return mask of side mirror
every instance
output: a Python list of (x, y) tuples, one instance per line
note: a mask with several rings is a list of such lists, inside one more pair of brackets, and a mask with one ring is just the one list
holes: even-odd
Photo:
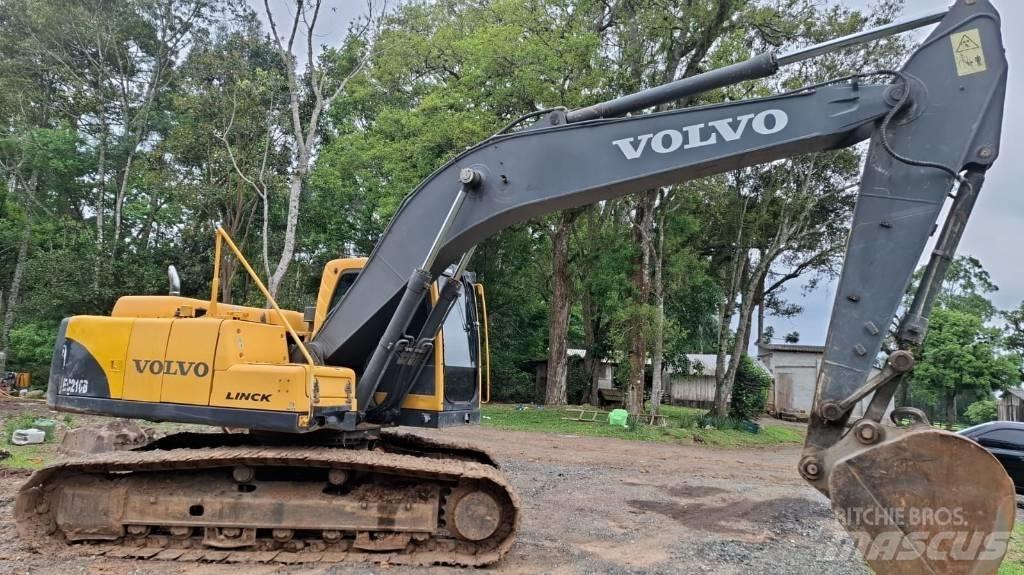
[(168, 265), (169, 293), (170, 296), (179, 296), (181, 292), (180, 278), (174, 265)]

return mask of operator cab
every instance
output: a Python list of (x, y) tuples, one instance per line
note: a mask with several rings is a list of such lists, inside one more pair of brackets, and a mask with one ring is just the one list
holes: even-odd
[[(433, 351), (402, 404), (396, 423), (400, 425), (434, 428), (479, 423), (481, 394), (489, 365), (489, 351), (481, 333), (481, 324), (486, 321), (482, 311), (484, 303), (482, 285), (475, 282), (475, 274), (466, 271), (461, 279), (463, 286), (444, 322), (436, 340)], [(365, 265), (367, 258), (342, 258), (327, 262), (323, 272), (312, 329), (313, 336), (320, 330), (328, 313), (339, 304)], [(440, 289), (449, 278), (443, 276), (431, 286), (429, 300), (425, 299), (411, 320), (408, 333), (418, 333), (437, 300)], [(391, 365), (373, 399), (378, 403), (384, 400), (395, 384), (399, 366)], [(348, 366), (360, 376), (364, 366)]]

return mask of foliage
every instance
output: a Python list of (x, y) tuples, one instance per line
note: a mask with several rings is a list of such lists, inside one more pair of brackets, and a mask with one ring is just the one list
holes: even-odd
[(927, 337), (924, 344), (917, 352), (917, 362), (911, 377), (911, 383), (914, 394), (947, 404), (947, 423), (952, 424), (956, 422), (956, 414), (953, 408), (953, 401), (957, 394), (968, 389), (985, 394), (1015, 385), (1019, 380), (1020, 359), (1017, 355), (1001, 353), (1000, 349), (1002, 333), (998, 328), (986, 326), (981, 317), (957, 309), (936, 308), (931, 315)]
[(994, 399), (984, 399), (973, 403), (967, 407), (965, 414), (965, 418), (969, 424), (974, 425), (996, 420), (998, 419), (998, 402)]
[[(914, 351), (916, 363), (910, 378), (910, 391), (916, 401), (923, 400), (942, 407), (946, 413), (938, 417), (950, 426), (956, 424), (958, 415), (957, 401), (966, 396), (969, 401), (980, 397), (976, 410), (983, 410), (992, 392), (1016, 386), (1021, 380), (1022, 350), (1016, 346), (1016, 333), (1013, 328), (1014, 312), (998, 313), (988, 297), (999, 289), (979, 260), (962, 254), (952, 261), (946, 276), (936, 295), (924, 344)], [(907, 306), (924, 272), (922, 267), (916, 274), (904, 300)], [(999, 314), (1008, 320), (1008, 329), (993, 324)], [(970, 418), (981, 417), (986, 411), (976, 411)]]
[(31, 384), (33, 388), (45, 389), (57, 330), (57, 326), (50, 323), (21, 323), (10, 332), (10, 355), (7, 365), (28, 371), (31, 375)]
[(745, 353), (740, 360), (732, 393), (732, 401), (730, 405), (730, 415), (735, 418), (747, 420), (755, 419), (764, 413), (767, 393), (773, 382), (772, 376), (768, 373)]
[[(981, 318), (985, 321), (991, 320), (996, 314), (996, 309), (989, 297), (999, 289), (992, 279), (989, 273), (978, 259), (969, 255), (958, 255), (951, 262), (945, 277), (937, 293), (934, 304), (937, 308), (956, 309)], [(905, 300), (907, 306), (916, 290), (925, 269), (922, 265), (916, 272), (907, 293)]]

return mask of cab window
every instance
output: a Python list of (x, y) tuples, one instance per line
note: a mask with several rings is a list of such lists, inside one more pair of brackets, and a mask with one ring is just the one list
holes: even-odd
[(351, 287), (355, 281), (358, 275), (360, 270), (355, 269), (353, 270), (347, 270), (342, 272), (339, 278), (329, 304), (328, 311), (333, 310)]

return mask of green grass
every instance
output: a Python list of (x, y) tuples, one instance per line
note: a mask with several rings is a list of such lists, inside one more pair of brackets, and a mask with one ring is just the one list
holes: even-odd
[(705, 410), (668, 406), (661, 406), (660, 411), (667, 421), (667, 427), (640, 425), (627, 428), (609, 426), (600, 416), (597, 422), (591, 423), (563, 420), (563, 417), (576, 417), (565, 408), (548, 407), (541, 409), (533, 405), (522, 411), (517, 411), (513, 405), (488, 405), (482, 407), (483, 425), (509, 430), (532, 431), (564, 434), (609, 437), (631, 440), (692, 444), (701, 444), (718, 447), (745, 447), (803, 443), (804, 433), (796, 427), (768, 425), (762, 427), (760, 433), (751, 433), (742, 429), (721, 428), (736, 424), (720, 420), (716, 429), (705, 429), (701, 424)]
[(12, 457), (0, 460), (0, 467), (15, 469), (36, 469), (45, 465), (52, 456), (52, 449), (47, 449), (45, 444), (17, 446), (10, 443), (11, 436), (16, 429), (33, 427), (33, 423), (40, 418), (36, 415), (30, 414), (9, 415), (4, 421), (2, 429), (3, 437), (0, 437), (0, 448), (10, 453)]
[(40, 445), (13, 446), (4, 441), (2, 448), (11, 453), (11, 457), (0, 461), (0, 467), (12, 469), (37, 469), (42, 467), (47, 464), (51, 456), (42, 449)]
[(1007, 553), (998, 571), (998, 575), (1024, 575), (1024, 524), (1017, 523), (1011, 536)]

